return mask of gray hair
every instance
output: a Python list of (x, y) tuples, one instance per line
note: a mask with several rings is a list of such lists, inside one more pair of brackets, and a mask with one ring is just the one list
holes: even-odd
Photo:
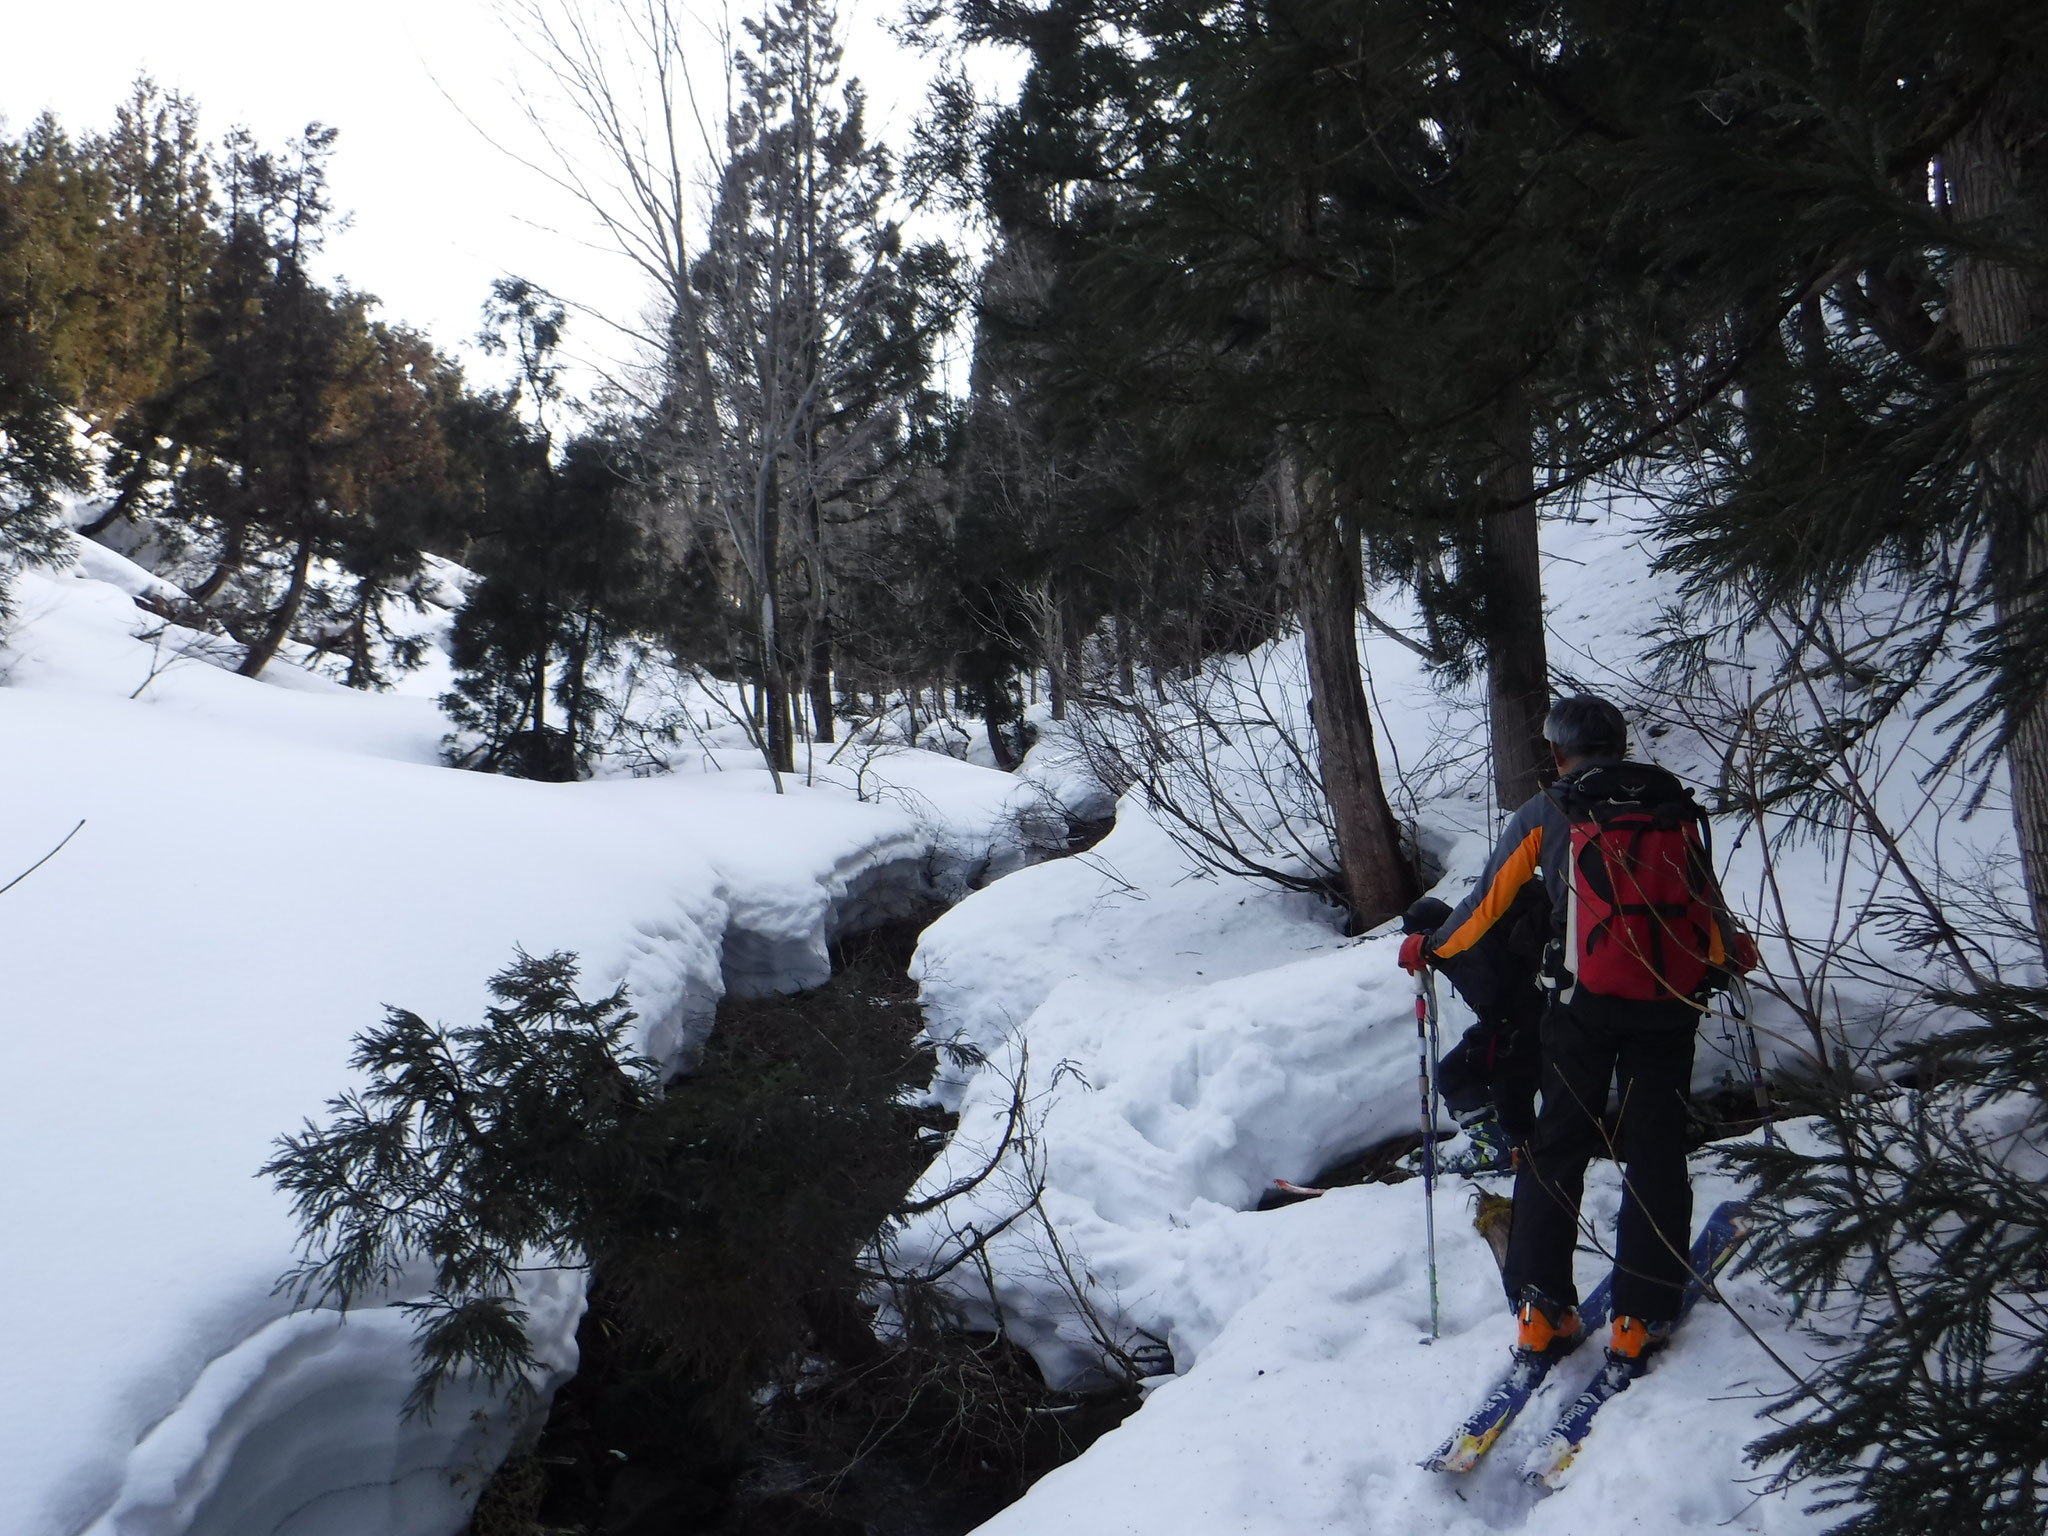
[(1619, 758), (1625, 756), (1627, 744), (1627, 725), (1621, 712), (1608, 701), (1593, 695), (1580, 695), (1560, 699), (1550, 709), (1543, 727), (1543, 737), (1568, 759)]

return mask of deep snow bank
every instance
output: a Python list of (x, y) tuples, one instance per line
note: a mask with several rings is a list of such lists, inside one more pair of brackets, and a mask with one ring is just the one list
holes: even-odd
[[(15, 1389), (0, 1399), (0, 1528), (13, 1536), (210, 1531), (446, 1536), (514, 1430), (481, 1395), (406, 1426), (395, 1412), (410, 1375), (404, 1318), (384, 1309), (291, 1318), (270, 1286), (289, 1263), (293, 1229), (284, 1201), (254, 1175), (272, 1141), (346, 1085), (349, 1042), (390, 1003), (454, 1023), (480, 1016), (485, 982), (520, 946), (578, 951), (589, 990), (629, 984), (648, 1049), (671, 1058), (685, 1050), (728, 983), (753, 990), (822, 980), (831, 933), (1030, 850), (1019, 821), (1036, 794), (1008, 777), (918, 753), (878, 767), (875, 784), (908, 787), (864, 802), (834, 784), (775, 797), (764, 774), (738, 761), (687, 775), (550, 787), (434, 767), (444, 723), (425, 696), (362, 696), (284, 666), (254, 683), (178, 653), (122, 588), (143, 589), (119, 557), (100, 550), (78, 572), (18, 578), (19, 621), (0, 657), (1, 884), (85, 821), (68, 847), (0, 900), (5, 1067), (0, 1072), (0, 1221), (9, 1235), (0, 1343)], [(580, 1293), (552, 1284), (535, 1295), (541, 1356), (569, 1368)]]

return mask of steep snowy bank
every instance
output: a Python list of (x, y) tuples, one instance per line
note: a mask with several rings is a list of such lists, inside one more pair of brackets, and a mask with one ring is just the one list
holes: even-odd
[[(64, 851), (4, 896), (6, 1065), (0, 1073), (0, 1221), (11, 1236), (0, 1343), (16, 1387), (0, 1405), (0, 1530), (16, 1534), (319, 1531), (444, 1536), (507, 1440), (486, 1402), (451, 1403), (428, 1424), (397, 1421), (407, 1377), (404, 1318), (375, 1308), (349, 1318), (291, 1318), (270, 1285), (289, 1262), (293, 1229), (283, 1200), (253, 1175), (272, 1142), (346, 1084), (349, 1041), (390, 1003), (454, 1023), (480, 1016), (485, 982), (520, 946), (579, 951), (589, 990), (629, 984), (649, 1049), (668, 1057), (685, 1049), (725, 986), (789, 987), (820, 979), (835, 928), (928, 897), (948, 878), (1023, 856), (1034, 792), (1008, 777), (918, 753), (876, 771), (900, 792), (864, 803), (837, 785), (776, 797), (758, 769), (550, 787), (433, 767), (443, 724), (427, 698), (362, 696), (280, 666), (261, 684), (185, 659), (154, 675), (153, 624), (119, 588), (81, 573), (19, 578), (20, 621), (1, 657), (1, 881), (26, 868), (84, 820)], [(543, 1357), (571, 1366), (578, 1293), (555, 1284), (535, 1296)]]

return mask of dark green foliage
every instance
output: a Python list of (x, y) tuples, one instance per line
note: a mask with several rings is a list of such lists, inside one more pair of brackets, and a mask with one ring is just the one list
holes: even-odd
[(394, 1282), (424, 1258), (433, 1264), (433, 1299), (421, 1305), (419, 1406), (462, 1365), (504, 1382), (530, 1362), (513, 1285), (521, 1266), (552, 1262), (587, 1265), (605, 1314), (639, 1340), (658, 1369), (695, 1384), (711, 1433), (737, 1432), (749, 1419), (749, 1394), (793, 1367), (806, 1340), (840, 1358), (877, 1352), (862, 1306), (860, 1253), (928, 1159), (903, 1091), (930, 1077), (930, 1055), (909, 1045), (915, 1018), (902, 1004), (847, 993), (822, 1010), (815, 999), (731, 1005), (697, 1069), (664, 1090), (651, 1065), (623, 1051), (628, 1012), (623, 990), (593, 1001), (577, 996), (573, 956), (521, 957), (490, 983), (498, 1002), (483, 1025), (449, 1030), (399, 1009), (362, 1037), (353, 1062), (370, 1083), (331, 1102), (328, 1124), (289, 1137), (265, 1171), (292, 1195), (309, 1244), (307, 1261), (287, 1281), (302, 1299), (350, 1304)]
[(586, 772), (595, 721), (608, 702), (599, 682), (626, 634), (655, 620), (657, 567), (643, 518), (638, 480), (630, 457), (601, 435), (579, 437), (555, 463), (539, 440), (507, 413), (498, 419), (500, 462), (489, 474), (494, 490), (470, 564), (479, 577), (453, 627), (449, 649), (459, 678), (441, 705), (460, 732), (448, 740), (448, 757), (456, 765), (551, 781), (572, 781)]
[(1875, 1094), (1843, 1068), (1836, 1078), (1797, 1086), (1798, 1107), (1813, 1114), (1814, 1142), (1738, 1148), (1733, 1159), (1756, 1178), (1764, 1232), (1775, 1234), (1762, 1262), (1839, 1347), (1813, 1370), (1810, 1391), (1790, 1394), (1769, 1410), (1780, 1426), (1750, 1447), (1757, 1461), (1786, 1458), (1773, 1472), (1778, 1483), (1812, 1482), (1821, 1496), (1816, 1507), (1846, 1514), (1837, 1532), (1881, 1536), (1904, 1531), (2038, 1536), (2048, 1521), (2048, 1188), (2048, 991), (2000, 988), (1932, 1000), (1976, 1014), (1981, 1023), (1922, 1045), (1910, 1087)]
[(0, 619), (7, 615), (7, 571), (17, 563), (44, 563), (56, 557), (64, 537), (54, 500), (57, 492), (80, 487), (84, 472), (64, 415), (71, 401), (66, 354), (76, 311), (84, 306), (83, 286), (93, 188), (84, 184), (83, 159), (47, 116), (18, 145), (0, 142)]
[(465, 491), (451, 476), (441, 418), (465, 391), (458, 371), (414, 332), (372, 318), (373, 298), (316, 282), (308, 270), (333, 214), (325, 178), (337, 131), (315, 124), (274, 154), (240, 131), (212, 151), (200, 139), (195, 104), (142, 79), (121, 107), (112, 132), (73, 141), (48, 117), (0, 149), (0, 478), (0, 534), (8, 559), (46, 558), (62, 542), (51, 514), (55, 492), (85, 486), (74, 426), (105, 448), (110, 503), (84, 531), (96, 536), (147, 512), (165, 570), (196, 599), (179, 621), (223, 632), (244, 645), (243, 671), (256, 674), (291, 637), (347, 658), (349, 683), (372, 688), (419, 660), (418, 648), (386, 622), (394, 606), (415, 601), (422, 548), (454, 543)]
[(539, 959), (522, 954), (489, 984), (497, 1000), (483, 1025), (449, 1029), (398, 1008), (360, 1038), (351, 1065), (370, 1081), (330, 1102), (328, 1123), (282, 1139), (279, 1154), (261, 1170), (291, 1195), (308, 1244), (305, 1261), (284, 1281), (300, 1299), (347, 1306), (396, 1283), (425, 1257), (433, 1267), (431, 1299), (419, 1304), (422, 1375), (409, 1406), (429, 1410), (440, 1386), (461, 1368), (474, 1366), (493, 1383), (521, 1386), (532, 1359), (515, 1296), (516, 1276), (526, 1265), (583, 1261), (620, 1203), (645, 1193), (634, 1182), (661, 1138), (649, 1125), (661, 1091), (651, 1065), (623, 1051), (624, 1031), (633, 1019), (622, 990), (589, 1002), (575, 994), (575, 958), (559, 953)]
[[(2040, 108), (2048, 43), (2039, 7), (1902, 5), (1887, 0), (1821, 0), (1800, 6), (1691, 6), (1677, 30), (1691, 39), (1696, 109), (1631, 149), (1628, 201), (1651, 270), (1681, 277), (1683, 324), (1643, 359), (1674, 368), (1673, 346), (1688, 347), (1727, 383), (1647, 449), (1685, 489), (1670, 509), (1665, 562), (1699, 595), (1729, 605), (1752, 623), (1774, 608), (1800, 610), (1880, 582), (1947, 613), (1945, 643), (1968, 653), (1966, 674), (1951, 687), (1965, 729), (1952, 742), (2000, 741), (2048, 681), (2025, 530), (2041, 491), (2014, 468), (2040, 459), (2048, 401), (2048, 338), (2041, 296), (2048, 273), (2048, 203)], [(2008, 151), (2003, 208), (1967, 215), (1952, 204), (1969, 124), (1989, 115)], [(2011, 295), (2015, 335), (1992, 346), (1970, 340), (1961, 282), (1968, 263), (2002, 270)]]
[[(518, 383), (501, 397), (468, 398), (443, 420), (458, 461), (478, 490), (468, 565), (479, 576), (453, 626), (449, 647), (459, 678), (441, 706), (458, 728), (445, 742), (451, 763), (545, 781), (572, 781), (587, 771), (595, 721), (610, 704), (599, 683), (628, 633), (655, 628), (675, 613), (677, 599), (698, 596), (689, 569), (662, 571), (650, 530), (645, 488), (651, 475), (619, 430), (581, 434), (558, 451), (547, 422), (561, 403), (556, 355), (566, 314), (559, 301), (523, 279), (496, 282), (482, 339), (490, 350), (512, 353), (518, 364)], [(674, 580), (664, 602), (663, 581)]]
[[(533, 1464), (513, 1462), (479, 1508), (498, 1528), (755, 1530), (752, 1520), (788, 1520), (790, 1530), (830, 1530), (829, 1514), (965, 1500), (974, 1524), (1130, 1411), (1135, 1392), (1051, 1393), (1012, 1344), (954, 1333), (942, 1299), (911, 1277), (884, 1273), (872, 1250), (928, 1161), (940, 1117), (906, 1102), (933, 1069), (899, 947), (869, 942), (841, 954), (833, 983), (798, 996), (728, 1001), (696, 1067), (664, 1088), (650, 1064), (627, 1054), (625, 996), (580, 997), (572, 956), (520, 957), (491, 983), (498, 1002), (482, 1026), (447, 1030), (398, 1009), (361, 1038), (354, 1062), (366, 1085), (333, 1101), (325, 1123), (284, 1139), (265, 1171), (292, 1195), (307, 1241), (305, 1262), (285, 1280), (303, 1300), (355, 1304), (395, 1287), (432, 1292), (419, 1309), (419, 1411), (454, 1373), (472, 1368), (516, 1389), (531, 1358), (515, 1299), (515, 1275), (534, 1264), (577, 1263), (590, 1275), (577, 1375), (558, 1398)], [(884, 1344), (871, 1327), (876, 1285), (891, 1286), (903, 1327)], [(744, 1489), (743, 1474), (764, 1464), (799, 1486), (778, 1495)]]

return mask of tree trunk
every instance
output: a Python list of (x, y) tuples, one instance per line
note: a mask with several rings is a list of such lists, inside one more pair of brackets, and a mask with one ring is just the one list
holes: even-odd
[[(2048, 581), (2048, 441), (2039, 422), (2015, 416), (2023, 407), (2012, 377), (2015, 357), (2048, 318), (2048, 287), (2036, 276), (1976, 251), (1957, 255), (1951, 280), (1952, 314), (1967, 355), (1971, 392), (1983, 400), (1973, 424), (1979, 438), (1998, 444), (1988, 457), (1995, 503), (1992, 561), (1997, 577), (1998, 620), (2002, 635), (2022, 638), (2043, 622), (2044, 581)], [(2028, 124), (2027, 106), (2008, 85), (1947, 146), (1944, 163), (1953, 218), (1996, 238), (1998, 224), (2025, 215), (2021, 202), (2019, 141)], [(2006, 726), (2014, 820), (2037, 940), (2048, 946), (2048, 693), (2040, 677), (2009, 674)]]
[(1130, 698), (1136, 695), (1135, 669), (1130, 622), (1119, 611), (1114, 618), (1114, 630), (1117, 660), (1118, 690), (1122, 697)]
[(1290, 454), (1283, 456), (1276, 475), (1282, 527), (1289, 541), (1296, 604), (1303, 630), (1320, 777), (1333, 820), (1342, 882), (1357, 930), (1363, 930), (1404, 911), (1420, 892), (1416, 876), (1400, 852), (1399, 829), (1381, 782), (1356, 639), (1361, 566), (1357, 529), (1343, 526), (1332, 511), (1313, 512), (1307, 505), (1298, 461)]
[(781, 515), (772, 456), (765, 458), (756, 475), (755, 533), (758, 558), (758, 629), (760, 680), (764, 718), (764, 753), (777, 794), (784, 792), (780, 775), (795, 771), (787, 684), (783, 672), (777, 601), (779, 578)]
[(241, 565), (247, 536), (247, 520), (237, 517), (228, 522), (220, 556), (214, 569), (203, 582), (189, 593), (195, 604), (202, 606), (209, 603)]
[(349, 629), (348, 651), (350, 662), (346, 683), (348, 687), (368, 690), (373, 681), (367, 620), (372, 601), (370, 584), (363, 582), (359, 586), (355, 613)]
[(781, 658), (777, 654), (767, 662), (766, 699), (766, 748), (773, 767), (778, 775), (794, 772), (793, 734), (789, 690), (782, 676)]
[(992, 705), (985, 715), (986, 733), (996, 767), (1003, 772), (1013, 772), (1021, 761), (1001, 719), (1002, 710)]
[(578, 637), (567, 657), (567, 717), (565, 725), (567, 749), (564, 769), (573, 779), (580, 769), (580, 753), (585, 744), (581, 735), (585, 696), (586, 673), (596, 621), (595, 608), (586, 611)]
[[(1491, 745), (1497, 801), (1504, 814), (1538, 793), (1551, 775), (1552, 761), (1542, 734), (1550, 702), (1536, 508), (1533, 503), (1486, 517), (1484, 525), (1486, 581), (1487, 677)], [(1507, 444), (1507, 471), (1497, 487), (1505, 499), (1519, 500), (1534, 491), (1534, 467), (1526, 428)]]
[(1048, 679), (1051, 719), (1064, 722), (1067, 714), (1068, 686), (1061, 606), (1046, 596), (1041, 596), (1041, 608), (1044, 619), (1044, 650)]
[(829, 744), (835, 742), (835, 710), (832, 683), (832, 641), (829, 614), (821, 600), (811, 636), (809, 678), (809, 698), (816, 742)]
[(239, 675), (252, 678), (260, 675), (285, 640), (300, 611), (307, 590), (312, 552), (311, 541), (300, 542), (295, 556), (289, 585), (283, 600), (273, 613), (258, 638), (250, 647), (238, 669)]
[(1077, 693), (1084, 695), (1087, 687), (1085, 676), (1085, 637), (1070, 601), (1063, 600), (1061, 605), (1060, 630), (1066, 646), (1066, 680), (1070, 698)]

